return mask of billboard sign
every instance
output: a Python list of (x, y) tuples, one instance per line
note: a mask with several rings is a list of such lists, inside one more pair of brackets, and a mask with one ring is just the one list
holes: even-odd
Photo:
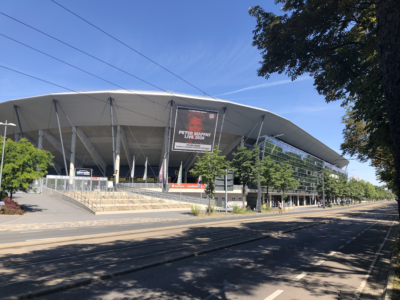
[(207, 151), (212, 152), (214, 147), (215, 134), (218, 120), (218, 111), (183, 107), (177, 106), (176, 113), (175, 124), (172, 148), (173, 151), (194, 152), (198, 152), (203, 153)]
[(88, 168), (76, 168), (75, 171), (75, 176), (92, 177), (92, 169)]
[(199, 185), (196, 183), (182, 183), (181, 185), (174, 183), (172, 184), (171, 185), (171, 189), (203, 189), (205, 188), (205, 184), (201, 184)]

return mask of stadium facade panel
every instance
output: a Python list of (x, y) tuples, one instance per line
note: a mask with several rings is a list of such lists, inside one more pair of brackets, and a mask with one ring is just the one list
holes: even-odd
[[(294, 166), (295, 174), (301, 184), (300, 189), (309, 193), (314, 192), (318, 179), (318, 174), (324, 165), (342, 175), (346, 175), (342, 168), (350, 162), (314, 137), (287, 119), (266, 110), (228, 101), (201, 96), (149, 91), (132, 91), (108, 90), (106, 91), (95, 91), (58, 93), (6, 101), (0, 104), (0, 120), (21, 124), (7, 131), (7, 138), (18, 140), (22, 135), (35, 145), (51, 152), (55, 157), (55, 168), (48, 170), (52, 174), (65, 174), (64, 159), (60, 144), (60, 135), (54, 102), (57, 104), (59, 121), (68, 170), (72, 159), (75, 167), (88, 167), (93, 168), (95, 176), (111, 176), (114, 172), (114, 162), (111, 121), (110, 99), (112, 99), (112, 111), (115, 151), (120, 150), (116, 168), (121, 179), (129, 176), (133, 157), (135, 157), (135, 177), (139, 178), (143, 176), (146, 159), (148, 164), (148, 178), (157, 177), (167, 150), (168, 140), (171, 144), (168, 165), (168, 173), (172, 183), (176, 178), (181, 161), (184, 167), (185, 181), (193, 183), (196, 179), (189, 172), (199, 154), (195, 152), (171, 151), (178, 106), (200, 111), (217, 112), (214, 145), (217, 146), (220, 140), (219, 150), (231, 160), (234, 149), (241, 145), (253, 146), (259, 136), (268, 136), (265, 149), (265, 155), (270, 155), (276, 161), (287, 161)], [(269, 138), (276, 135), (281, 135), (276, 138)], [(173, 103), (171, 112), (171, 99)]]

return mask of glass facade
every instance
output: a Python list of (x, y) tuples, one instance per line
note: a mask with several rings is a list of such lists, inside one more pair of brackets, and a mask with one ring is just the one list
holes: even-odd
[[(278, 163), (286, 162), (292, 166), (293, 171), (293, 175), (300, 184), (296, 191), (301, 192), (306, 192), (312, 194), (316, 193), (317, 185), (322, 179), (322, 171), (324, 167), (330, 169), (339, 176), (345, 176), (347, 179), (347, 173), (343, 170), (318, 158), (274, 138), (267, 138), (264, 149), (265, 153), (264, 156), (270, 156), (272, 160)], [(254, 147), (254, 145), (245, 145), (250, 149)], [(261, 144), (261, 149), (264, 147)]]

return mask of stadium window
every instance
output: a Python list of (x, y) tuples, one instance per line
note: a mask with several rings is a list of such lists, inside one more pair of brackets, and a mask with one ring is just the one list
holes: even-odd
[(232, 198), (232, 201), (235, 201), (235, 198)]

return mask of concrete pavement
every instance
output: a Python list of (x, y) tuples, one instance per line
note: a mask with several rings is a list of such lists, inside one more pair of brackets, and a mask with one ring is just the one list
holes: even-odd
[(379, 299), (371, 290), (370, 282), (364, 282), (374, 260), (382, 245), (392, 246), (384, 243), (388, 232), (393, 225), (392, 233), (398, 230), (398, 222), (393, 222), (396, 218), (396, 204), (392, 204), (387, 208), (375, 212), (366, 210), (352, 218), (279, 236), (248, 243), (203, 255), (158, 266), (115, 278), (45, 296), (41, 299), (201, 299), (209, 300), (218, 299), (258, 299), (262, 300), (307, 299), (353, 299), (357, 291), (363, 286), (360, 299)]
[[(3, 279), (0, 289), (9, 292), (57, 286), (90, 276), (118, 272), (128, 267), (138, 268), (159, 261), (173, 261), (175, 257), (182, 257), (177, 262), (137, 272), (140, 276), (134, 280), (149, 278), (148, 282), (139, 281), (138, 289), (132, 290), (124, 278), (131, 278), (134, 274), (118, 277), (121, 281), (115, 281), (115, 285), (110, 288), (109, 282), (114, 283), (114, 279), (102, 281), (102, 285), (107, 286), (109, 291), (87, 286), (75, 289), (57, 294), (59, 299), (81, 299), (118, 298), (113, 294), (109, 297), (110, 289), (114, 291), (123, 286), (126, 291), (121, 298), (153, 298), (161, 295), (148, 292), (146, 283), (152, 291), (163, 291), (161, 298), (184, 298), (180, 291), (175, 297), (163, 297), (163, 295), (174, 295), (173, 287), (179, 287), (188, 272), (197, 280), (191, 290), (184, 290), (188, 297), (202, 299), (212, 295), (210, 299), (229, 292), (232, 282), (240, 286), (248, 281), (255, 281), (252, 290), (256, 291), (258, 287), (266, 288), (261, 282), (272, 282), (273, 289), (282, 275), (287, 282), (287, 277), (296, 274), (299, 282), (308, 276), (310, 262), (315, 261), (320, 267), (324, 264), (321, 260), (335, 249), (339, 249), (338, 254), (366, 233), (367, 243), (373, 241), (367, 234), (374, 226), (386, 225), (385, 220), (393, 216), (387, 214), (392, 208), (379, 209), (369, 206), (346, 211), (330, 210), (324, 216), (313, 214), (289, 215), (263, 220), (248, 220), (233, 226), (227, 223), (208, 227), (182, 228), (163, 237), (154, 232), (152, 237), (148, 233), (138, 240), (120, 239), (117, 235), (114, 240), (92, 242), (91, 240), (59, 245), (40, 246), (40, 240), (32, 250), (20, 248), (23, 252), (17, 253), (19, 248), (10, 248), (2, 251), (2, 266), (1, 271)], [(329, 220), (336, 222), (307, 229), (283, 236), (278, 236), (234, 247), (228, 247), (233, 243), (245, 242), (254, 238), (262, 238), (285, 230)], [(231, 250), (214, 251), (198, 257), (182, 260), (186, 254), (227, 247)], [(198, 266), (182, 273), (178, 268), (184, 262)], [(378, 239), (382, 237), (383, 226), (374, 236)], [(166, 282), (155, 288), (150, 287), (167, 278)], [(233, 294), (231, 298), (242, 299), (243, 294)], [(172, 273), (166, 274), (162, 271), (165, 266)], [(348, 218), (337, 222), (336, 216)], [(199, 288), (208, 295), (197, 294)], [(231, 260), (225, 261), (225, 256), (229, 257), (234, 252)], [(356, 271), (351, 267), (349, 274)], [(303, 299), (301, 298), (281, 298), (285, 299)], [(146, 273), (152, 269), (152, 274)], [(383, 218), (379, 223), (374, 223)], [(371, 252), (368, 248), (367, 255)], [(214, 290), (220, 285), (220, 289)]]

